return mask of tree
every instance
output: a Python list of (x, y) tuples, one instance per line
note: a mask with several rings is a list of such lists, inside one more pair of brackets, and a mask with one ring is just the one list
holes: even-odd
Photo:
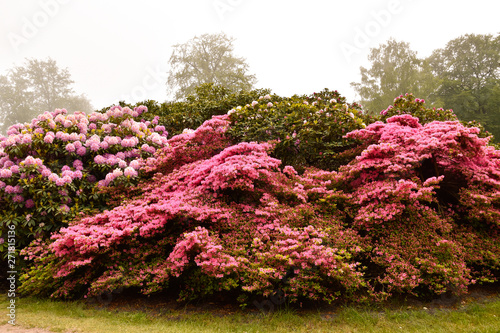
[(439, 89), (439, 97), (444, 101), (444, 107), (453, 109), (460, 119), (468, 121), (477, 120), (499, 139), (500, 135), (500, 44), (500, 35), (494, 36), (490, 34), (484, 35), (468, 34), (450, 41), (443, 49), (436, 49), (429, 59), (430, 66), (434, 76), (441, 78)]
[(0, 133), (5, 133), (7, 128), (11, 125), (22, 122), (29, 122), (33, 118), (45, 111), (53, 111), (57, 108), (65, 108), (69, 111), (84, 111), (89, 112), (93, 110), (89, 100), (83, 95), (76, 95), (71, 86), (74, 82), (71, 78), (71, 76), (67, 69), (60, 69), (57, 65), (55, 61), (50, 58), (46, 60), (29, 59), (23, 66), (16, 66), (8, 71), (7, 75), (0, 76)]
[(361, 83), (352, 82), (351, 85), (361, 97), (361, 102), (366, 110), (378, 113), (392, 103), (395, 97), (409, 93), (419, 94), (421, 92), (428, 92), (433, 90), (433, 85), (432, 80), (425, 76), (426, 63), (422, 62), (417, 56), (416, 52), (410, 49), (409, 43), (395, 41), (394, 39), (390, 39), (387, 43), (371, 49), (368, 59), (373, 63), (370, 70), (360, 66), (361, 76)]
[(223, 86), (231, 91), (244, 90), (251, 90), (256, 80), (255, 75), (247, 74), (248, 66), (244, 58), (238, 58), (233, 53), (234, 48), (233, 45), (234, 38), (226, 36), (223, 32), (218, 34), (204, 34), (196, 37), (183, 44), (176, 44), (169, 61), (171, 68), (168, 74), (167, 85), (167, 90), (170, 95), (174, 95), (175, 100), (180, 100), (195, 92), (195, 87), (205, 83), (212, 83)]

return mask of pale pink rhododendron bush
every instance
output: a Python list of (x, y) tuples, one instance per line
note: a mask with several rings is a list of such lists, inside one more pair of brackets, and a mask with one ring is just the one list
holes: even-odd
[[(101, 183), (114, 198), (123, 198), (104, 211), (76, 218), (67, 226), (52, 234), (50, 240), (38, 239), (23, 251), (29, 265), (21, 279), (20, 292), (27, 294), (65, 298), (91, 297), (124, 288), (145, 294), (161, 292), (175, 293), (181, 301), (216, 294), (232, 295), (243, 303), (257, 296), (280, 296), (291, 302), (314, 301), (351, 301), (380, 300), (396, 294), (433, 295), (445, 293), (462, 294), (473, 284), (497, 281), (500, 269), (500, 152), (488, 144), (488, 138), (478, 137), (478, 128), (462, 126), (458, 121), (435, 121), (421, 124), (418, 118), (402, 113), (345, 134), (364, 148), (356, 158), (335, 172), (309, 167), (300, 173), (271, 155), (279, 141), (257, 142), (238, 142), (228, 134), (240, 109), (233, 109), (229, 115), (215, 116), (195, 130), (188, 130), (169, 139), (153, 155), (136, 159), (140, 169), (135, 169), (142, 178), (137, 186), (113, 187), (111, 183)], [(240, 112), (250, 112), (247, 107)]]
[[(69, 115), (65, 109), (59, 109), (41, 114), (30, 123), (11, 126), (6, 137), (0, 135), (0, 224), (3, 238), (8, 226), (14, 225), (16, 232), (16, 249), (22, 248), (35, 238), (45, 237), (58, 230), (69, 220), (83, 212), (90, 212), (103, 207), (106, 195), (100, 192), (100, 188), (112, 186), (130, 186), (140, 179), (139, 171), (145, 158), (152, 156), (158, 148), (164, 147), (167, 143), (167, 133), (164, 127), (158, 125), (156, 117), (152, 122), (140, 119), (148, 109), (142, 106), (133, 109), (116, 106), (102, 113), (97, 112), (87, 115), (81, 111)], [(7, 242), (3, 242), (0, 246), (0, 251), (4, 253)]]

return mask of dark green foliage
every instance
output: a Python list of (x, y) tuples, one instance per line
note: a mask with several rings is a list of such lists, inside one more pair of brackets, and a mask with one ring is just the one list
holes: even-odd
[(336, 91), (326, 90), (307, 96), (293, 96), (289, 98), (283, 98), (267, 95), (247, 106), (233, 110), (231, 115), (232, 125), (229, 133), (236, 141), (259, 142), (275, 140), (276, 145), (272, 156), (282, 160), (283, 165), (291, 165), (300, 171), (305, 167), (312, 166), (327, 170), (336, 170), (340, 165), (348, 163), (356, 154), (356, 150), (350, 151), (359, 147), (358, 143), (351, 140), (343, 139), (344, 135), (353, 130), (362, 128), (366, 126), (365, 121), (374, 121), (370, 117), (363, 115), (359, 105), (355, 103), (346, 105), (345, 99)]

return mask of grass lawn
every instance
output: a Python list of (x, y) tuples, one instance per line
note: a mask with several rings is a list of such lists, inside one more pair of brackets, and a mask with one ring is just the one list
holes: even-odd
[[(491, 294), (479, 298), (465, 298), (453, 304), (444, 305), (435, 303), (410, 303), (387, 304), (382, 307), (346, 307), (324, 308), (320, 310), (283, 308), (272, 313), (262, 313), (253, 305), (244, 311), (234, 307), (228, 308), (217, 306), (211, 309), (209, 304), (201, 308), (192, 307), (164, 306), (160, 303), (150, 307), (126, 299), (121, 306), (111, 303), (102, 308), (81, 301), (73, 302), (66, 302), (32, 298), (16, 299), (16, 324), (24, 328), (38, 327), (55, 332), (118, 332), (122, 333), (131, 332), (151, 333), (158, 332), (298, 332), (477, 332), (500, 333), (500, 293)], [(7, 314), (8, 299), (4, 294), (0, 299), (1, 308)], [(0, 321), (0, 330), (5, 329), (8, 319), (7, 315), (2, 315)]]

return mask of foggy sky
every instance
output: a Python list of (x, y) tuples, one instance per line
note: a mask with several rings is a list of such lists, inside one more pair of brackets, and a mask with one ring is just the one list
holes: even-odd
[(483, 34), (500, 32), (498, 16), (500, 5), (493, 1), (366, 0), (358, 1), (311, 0), (305, 1), (239, 0), (135, 1), (125, 0), (3, 0), (0, 4), (0, 74), (6, 74), (7, 69), (23, 64), (25, 58), (54, 59), (60, 68), (67, 68), (73, 77), (75, 93), (85, 93), (97, 110), (125, 99), (128, 103), (151, 98), (162, 102), (167, 99), (165, 83), (173, 44), (183, 43), (199, 34), (223, 32), (235, 38), (235, 55), (246, 58), (251, 73), (257, 76), (257, 88), (269, 88), (279, 95), (307, 94), (327, 88), (338, 91), (352, 101), (357, 98), (349, 82), (360, 80), (359, 66), (369, 66), (367, 56), (371, 47), (376, 47), (393, 37), (398, 41), (406, 41), (422, 57), (428, 56), (434, 49), (444, 47), (447, 42), (467, 33)]

